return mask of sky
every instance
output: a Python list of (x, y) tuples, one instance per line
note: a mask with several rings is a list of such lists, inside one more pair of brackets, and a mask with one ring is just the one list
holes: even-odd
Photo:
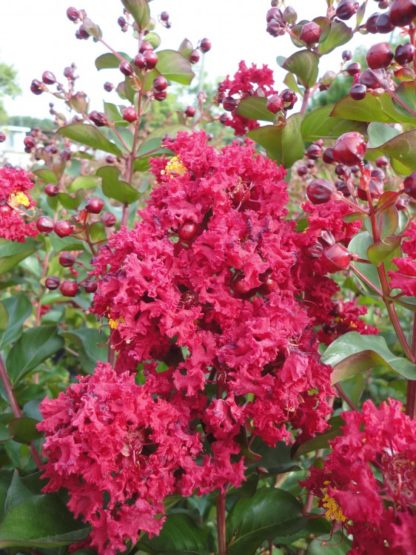
[[(48, 105), (51, 100), (49, 95), (34, 96), (29, 90), (31, 79), (40, 77), (44, 70), (50, 70), (60, 77), (65, 66), (75, 61), (80, 77), (78, 86), (90, 96), (92, 109), (102, 109), (102, 97), (109, 101), (118, 101), (115, 93), (104, 93), (102, 86), (106, 80), (118, 82), (119, 76), (118, 70), (105, 70), (97, 72), (94, 65), (95, 58), (106, 50), (102, 45), (87, 41), (76, 40), (74, 36), (77, 26), (68, 20), (65, 13), (69, 5), (85, 9), (92, 20), (99, 24), (103, 31), (105, 40), (116, 49), (135, 55), (135, 41), (127, 34), (121, 32), (116, 22), (122, 11), (121, 0), (76, 0), (70, 5), (71, 0), (0, 0), (0, 61), (13, 65), (18, 70), (18, 81), (23, 93), (15, 99), (6, 99), (5, 105), (9, 115), (27, 115), (37, 117), (48, 117)], [(286, 73), (276, 65), (276, 56), (289, 56), (296, 49), (287, 37), (272, 38), (265, 30), (265, 15), (270, 6), (269, 0), (153, 0), (151, 4), (152, 14), (156, 15), (165, 10), (170, 13), (172, 28), (166, 31), (159, 23), (156, 30), (162, 37), (162, 48), (177, 48), (184, 37), (188, 37), (195, 45), (202, 37), (209, 37), (213, 45), (204, 62), (209, 81), (216, 82), (218, 78), (235, 72), (240, 60), (261, 64), (265, 63), (275, 71), (276, 81), (280, 83)], [(308, 19), (325, 13), (326, 0), (291, 0), (290, 4), (296, 9), (301, 19)], [(342, 48), (323, 59), (322, 71), (339, 68)], [(359, 36), (347, 48), (368, 42), (368, 38)], [(198, 72), (198, 64), (193, 68)]]

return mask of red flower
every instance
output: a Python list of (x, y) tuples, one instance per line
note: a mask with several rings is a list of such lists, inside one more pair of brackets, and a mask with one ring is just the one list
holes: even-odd
[(69, 491), (69, 507), (74, 514), (92, 526), (91, 543), (102, 554), (111, 555), (124, 550), (126, 539), (136, 542), (140, 531), (153, 535), (159, 533), (164, 521), (164, 498), (170, 494), (182, 492), (181, 480), (188, 472), (192, 476), (200, 471), (195, 460), (201, 449), (200, 437), (188, 429), (189, 419), (187, 411), (162, 399), (155, 399), (148, 390), (135, 384), (133, 375), (126, 373), (117, 375), (109, 365), (100, 363), (92, 376), (80, 378), (55, 400), (45, 399), (40, 406), (44, 420), (37, 427), (45, 433), (44, 453), (48, 458), (43, 475), (50, 480), (44, 491), (52, 492), (64, 487)]
[(273, 87), (274, 83), (273, 72), (264, 64), (262, 68), (258, 68), (254, 63), (249, 68), (244, 61), (240, 61), (238, 70), (232, 78), (228, 77), (218, 85), (217, 102), (221, 104), (225, 101), (226, 106), (227, 99), (231, 98), (235, 100), (236, 108), (231, 111), (232, 117), (224, 123), (233, 128), (236, 135), (244, 135), (246, 132), (259, 126), (258, 121), (248, 119), (236, 113), (237, 107), (240, 100), (249, 96), (268, 97), (276, 93)]
[(414, 509), (416, 502), (416, 445), (414, 440), (416, 432), (416, 422), (403, 413), (400, 402), (390, 399), (378, 408), (370, 401), (365, 402), (361, 412), (351, 411), (342, 415), (345, 422), (341, 435), (331, 442), (332, 451), (325, 461), (323, 468), (313, 468), (310, 477), (304, 484), (318, 497), (328, 519), (341, 522), (353, 539), (352, 554), (361, 555), (372, 553), (387, 555), (407, 555), (415, 552), (416, 540), (415, 528), (416, 520)]
[(402, 243), (402, 250), (405, 255), (408, 255), (401, 258), (395, 258), (392, 262), (397, 266), (397, 270), (389, 272), (391, 280), (391, 287), (401, 289), (402, 293), (411, 296), (416, 296), (416, 222), (412, 222), (404, 234), (404, 240)]
[(28, 173), (23, 170), (6, 167), (0, 168), (0, 237), (12, 241), (24, 242), (26, 237), (34, 236), (38, 233), (34, 223), (26, 223), (27, 214), (27, 210), (33, 207), (35, 203), (27, 191), (33, 187), (33, 183)]

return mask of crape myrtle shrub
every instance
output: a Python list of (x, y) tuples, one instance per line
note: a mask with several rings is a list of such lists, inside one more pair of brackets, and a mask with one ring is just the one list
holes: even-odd
[[(194, 103), (172, 114), (171, 83), (189, 86), (194, 76), (193, 66), (212, 48), (209, 39), (182, 42), (178, 50), (162, 49), (156, 25), (171, 27), (174, 17), (163, 11), (152, 19), (148, 0), (124, 0), (118, 26), (137, 38), (137, 51), (128, 54), (113, 48), (84, 10), (68, 7), (67, 16), (76, 26), (76, 39), (99, 42), (106, 50), (96, 61), (97, 70), (112, 70), (117, 82), (104, 81), (104, 90), (115, 102), (105, 101), (103, 111), (90, 110), (87, 93), (78, 90), (75, 64), (66, 66), (62, 83), (49, 69), (31, 83), (32, 93), (53, 95), (64, 107), (49, 104), (57, 132), (32, 129), (23, 142), (34, 163), (29, 172), (6, 165), (0, 169), (0, 264), (2, 295), (0, 306), (1, 394), (0, 435), (0, 547), (9, 553), (81, 554), (152, 553), (243, 554), (416, 554), (415, 476), (416, 346), (414, 323), (416, 270), (414, 202), (416, 198), (415, 3), (411, 0), (377, 1), (377, 13), (367, 13), (372, 2), (328, 1), (326, 11), (311, 21), (300, 20), (293, 8), (274, 0), (265, 17), (267, 30), (273, 37), (289, 34), (297, 52), (277, 62), (286, 71), (283, 89), (272, 69), (245, 61), (219, 85), (213, 107), (200, 86)], [(346, 44), (356, 33), (379, 35), (396, 32), (394, 42), (375, 36), (363, 67), (344, 49), (340, 73), (320, 71), (321, 57)], [(329, 90), (338, 77), (349, 80), (349, 94), (335, 103), (316, 107), (315, 94)], [(224, 147), (224, 126), (238, 138)]]

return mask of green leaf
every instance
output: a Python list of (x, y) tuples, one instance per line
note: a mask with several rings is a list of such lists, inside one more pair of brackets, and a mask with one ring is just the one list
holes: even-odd
[[(121, 62), (114, 54), (110, 53), (106, 53), (99, 56), (95, 61), (95, 65), (97, 70), (106, 69), (114, 69), (118, 68)], [(121, 56), (125, 59), (130, 60), (130, 58), (127, 54), (123, 52), (119, 52), (120, 56)]]
[(121, 155), (121, 152), (118, 147), (106, 138), (105, 135), (94, 126), (89, 124), (75, 123), (60, 128), (57, 133), (76, 142), (78, 142), (84, 145), (113, 154), (117, 156)]
[(148, 4), (148, 0), (122, 0), (122, 3), (125, 8), (133, 17), (140, 31), (146, 30), (149, 24), (150, 20), (150, 9)]
[(174, 50), (163, 50), (157, 52), (158, 58), (158, 62), (155, 69), (160, 72), (166, 79), (186, 85), (190, 84), (195, 74), (193, 72), (191, 63), (183, 56), (178, 52)]
[(19, 475), (18, 471), (15, 469), (11, 480), (8, 488), (4, 504), (4, 509), (5, 513), (6, 513), (13, 508), (32, 496), (31, 492), (24, 484), (22, 480)]
[(0, 332), (2, 332), (6, 330), (8, 325), (9, 317), (7, 310), (4, 304), (0, 302)]
[(56, 198), (58, 199), (60, 203), (63, 207), (71, 210), (75, 210), (79, 206), (81, 202), (80, 198), (73, 194), (61, 193), (59, 193)]
[(70, 339), (75, 342), (78, 348), (77, 351), (79, 354), (82, 367), (84, 371), (92, 373), (98, 361), (107, 361), (108, 351), (107, 345), (108, 337), (102, 332), (93, 328), (80, 328), (63, 333), (65, 339)]
[(119, 179), (119, 169), (113, 166), (103, 166), (97, 170), (96, 175), (102, 178), (102, 188), (103, 192), (106, 196), (127, 204), (134, 202), (139, 198), (140, 194), (130, 185), (126, 182)]
[(368, 148), (376, 148), (382, 145), (389, 140), (396, 136), (401, 132), (391, 125), (379, 122), (371, 122), (368, 127), (367, 131), (369, 140), (368, 143)]
[[(348, 250), (352, 253), (358, 255), (361, 259), (366, 260), (368, 259), (368, 250), (374, 243), (372, 236), (367, 231), (356, 234), (349, 243)], [(372, 264), (354, 262), (354, 266), (377, 288), (381, 288), (380, 282), (377, 270)], [(360, 281), (360, 284), (367, 290), (368, 286)], [(369, 289), (372, 294), (374, 290)]]
[(299, 469), (298, 464), (291, 458), (291, 448), (283, 442), (278, 443), (275, 447), (268, 447), (263, 441), (256, 437), (250, 449), (252, 453), (252, 458), (254, 457), (255, 461), (249, 464), (249, 468), (263, 467), (271, 474), (277, 474)]
[[(397, 97), (401, 99), (411, 110), (416, 111), (416, 81), (412, 81), (410, 82), (404, 82), (396, 89), (396, 93)], [(410, 115), (413, 119), (413, 123), (416, 123), (414, 114), (412, 117), (408, 110), (400, 105), (394, 97), (393, 102), (399, 112), (408, 117)]]
[(11, 297), (4, 299), (2, 306), (4, 306), (8, 315), (8, 324), (7, 328), (1, 336), (0, 339), (0, 348), (1, 348), (14, 342), (20, 334), (23, 325), (26, 320), (32, 313), (32, 305), (26, 294), (22, 293), (19, 293)]
[(43, 181), (46, 183), (58, 184), (58, 178), (56, 174), (51, 170), (47, 168), (41, 168), (32, 172)]
[(237, 114), (246, 118), (254, 120), (270, 121), (274, 121), (275, 115), (268, 110), (266, 106), (267, 102), (266, 98), (262, 97), (253, 96), (249, 96), (241, 100), (238, 106), (237, 110)]
[(0, 239), (0, 274), (7, 272), (23, 260), (35, 252), (38, 246), (37, 242), (31, 239), (29, 239), (22, 243)]
[(162, 555), (208, 555), (211, 551), (209, 548), (208, 538), (209, 534), (208, 530), (198, 526), (187, 514), (171, 514), (167, 519), (159, 536), (149, 540), (146, 537), (140, 541), (137, 547), (142, 550), (148, 553)]
[(340, 117), (346, 119), (367, 122), (400, 123), (407, 123), (412, 121), (412, 116), (402, 114), (394, 105), (391, 98), (386, 92), (378, 96), (367, 94), (364, 99), (356, 101), (349, 96), (345, 97), (336, 103), (331, 115), (334, 117)]
[(185, 38), (181, 43), (178, 49), (179, 53), (183, 56), (188, 59), (190, 55), (194, 49), (192, 42), (189, 39)]
[(335, 20), (331, 22), (329, 33), (326, 36), (320, 43), (318, 48), (319, 54), (326, 54), (330, 52), (336, 48), (348, 42), (353, 36), (353, 32), (344, 22)]
[(287, 536), (291, 534), (298, 528), (302, 507), (295, 497), (283, 490), (265, 487), (258, 490), (253, 497), (240, 499), (234, 506), (227, 519), (228, 555), (254, 555), (257, 549), (264, 541), (281, 536)]
[(395, 256), (395, 252), (400, 245), (400, 237), (388, 237), (382, 241), (375, 243), (369, 247), (367, 252), (368, 258), (373, 265), (377, 266), (388, 260)]
[(342, 134), (348, 131), (354, 131), (365, 132), (365, 125), (361, 122), (357, 122), (340, 118), (331, 117), (334, 105), (330, 104), (313, 110), (305, 115), (302, 123), (301, 130), (303, 138), (307, 142), (312, 142), (321, 138), (324, 139), (336, 139)]
[(316, 538), (308, 545), (307, 555), (345, 555), (351, 551), (351, 541), (341, 532), (335, 532), (337, 533), (323, 535)]
[(36, 426), (38, 422), (35, 419), (24, 416), (24, 417), (14, 419), (10, 421), (8, 426), (10, 434), (14, 440), (20, 443), (24, 443), (28, 444), (42, 435), (37, 431)]
[[(62, 500), (56, 495), (35, 495), (29, 496), (21, 495), (20, 500), (9, 509), (0, 525), (0, 548), (50, 548), (62, 546), (84, 539), (88, 533), (88, 528), (75, 521)], [(16, 484), (12, 486), (16, 491)]]
[(329, 420), (330, 429), (300, 444), (294, 446), (293, 451), (293, 456), (298, 459), (300, 456), (316, 450), (328, 448), (329, 442), (340, 434), (340, 428), (343, 422), (340, 416), (335, 416)]
[(284, 81), (287, 87), (294, 91), (296, 93), (301, 95), (301, 91), (296, 81), (296, 80), (295, 76), (291, 73), (290, 72), (286, 74)]
[(395, 136), (383, 144), (375, 148), (368, 149), (366, 155), (369, 160), (373, 160), (382, 155), (388, 156), (393, 167), (396, 172), (402, 175), (408, 175), (416, 170), (416, 158), (415, 154), (416, 150), (416, 129), (414, 129)]
[(79, 176), (74, 179), (68, 188), (69, 192), (75, 192), (81, 189), (89, 189), (97, 187), (100, 183), (100, 181), (97, 177), (91, 176)]
[(304, 154), (304, 144), (301, 133), (302, 114), (294, 114), (288, 118), (284, 127), (278, 126), (268, 126), (260, 127), (249, 132), (248, 136), (265, 148), (270, 157), (287, 167), (291, 167), (294, 162), (302, 158)]
[(37, 367), (46, 359), (63, 347), (64, 343), (62, 338), (57, 335), (57, 331), (55, 326), (41, 326), (29, 329), (25, 331), (20, 339), (13, 347), (9, 353), (6, 366), (12, 382), (16, 383), (29, 372)]
[(309, 50), (302, 50), (296, 52), (286, 59), (283, 68), (297, 76), (301, 84), (307, 88), (311, 87), (316, 83), (319, 69), (319, 56), (315, 53)]
[(323, 362), (333, 367), (332, 382), (334, 384), (352, 377), (365, 371), (377, 367), (383, 367), (390, 371), (397, 373), (407, 379), (416, 379), (416, 365), (404, 358), (394, 355), (389, 349), (385, 340), (382, 336), (370, 335), (362, 335), (356, 332), (350, 332), (335, 340), (326, 350), (322, 358)]

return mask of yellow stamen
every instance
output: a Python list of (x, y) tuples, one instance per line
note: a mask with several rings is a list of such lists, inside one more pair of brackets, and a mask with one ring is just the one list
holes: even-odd
[[(340, 507), (334, 498), (328, 494), (328, 488), (323, 488), (322, 492), (324, 495), (322, 499), (322, 505), (325, 510), (325, 518), (329, 521), (333, 521), (346, 522), (347, 518), (343, 513)], [(324, 485), (328, 485), (330, 482), (324, 482)]]
[(168, 162), (165, 167), (164, 171), (167, 175), (171, 175), (172, 177), (176, 175), (183, 175), (187, 172), (187, 168), (186, 167), (178, 156), (173, 156)]
[(16, 193), (12, 193), (9, 198), (8, 203), (12, 208), (17, 208), (20, 206), (26, 207), (26, 208), (30, 206), (30, 201), (28, 197), (22, 192), (18, 192)]
[(109, 321), (109, 325), (111, 329), (117, 329), (119, 325), (120, 321), (119, 319), (114, 319), (110, 318)]

